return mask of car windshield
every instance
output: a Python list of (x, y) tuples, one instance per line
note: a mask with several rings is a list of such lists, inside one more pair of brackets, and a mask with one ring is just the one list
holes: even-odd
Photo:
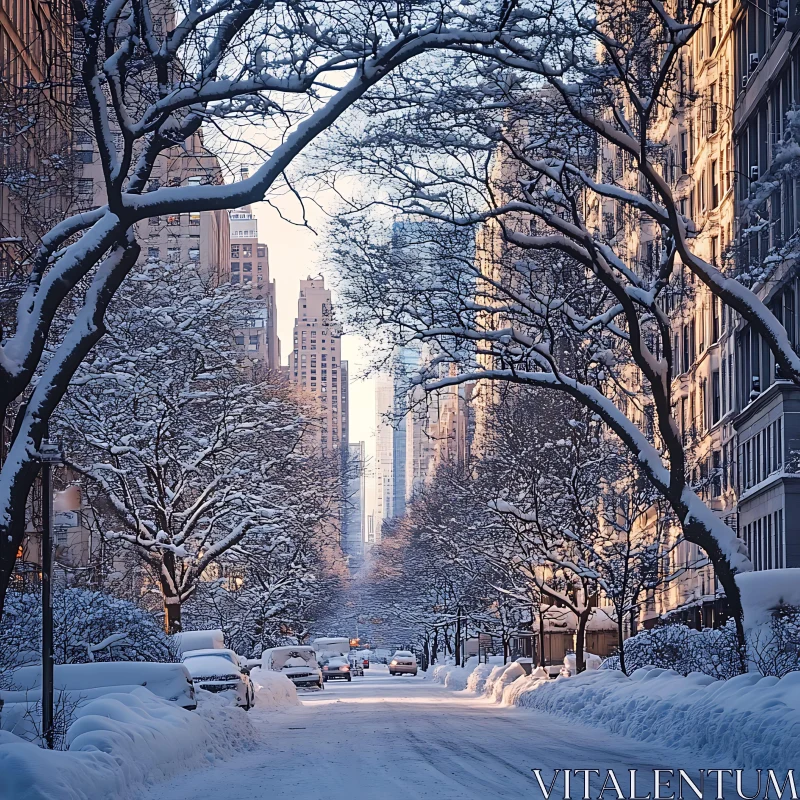
[(224, 659), (235, 666), (238, 666), (235, 656), (231, 651), (225, 650), (219, 650), (209, 649), (207, 650), (190, 651), (182, 655), (182, 661), (188, 664), (188, 662), (198, 658), (217, 658)]
[(329, 659), (326, 662), (329, 667), (336, 667), (344, 665), (348, 663), (346, 659), (342, 657), (333, 657)]
[(411, 652), (407, 651), (398, 651), (395, 653), (395, 657), (408, 658), (413, 658), (413, 654)]
[(289, 656), (286, 660), (282, 668), (305, 667), (311, 665), (311, 659), (307, 660), (299, 656)]
[(196, 656), (185, 660), (184, 663), (192, 677), (199, 677), (212, 678), (234, 676), (239, 677), (239, 672), (236, 666), (228, 659), (222, 656)]

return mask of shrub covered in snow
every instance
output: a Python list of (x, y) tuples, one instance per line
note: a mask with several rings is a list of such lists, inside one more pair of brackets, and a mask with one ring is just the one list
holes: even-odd
[[(728, 679), (742, 673), (734, 625), (730, 620), (724, 628), (696, 630), (680, 624), (665, 625), (638, 634), (625, 641), (625, 659), (629, 674), (638, 669), (650, 665), (675, 671), (683, 675), (697, 672), (721, 679)], [(800, 614), (796, 608), (786, 607), (776, 611), (771, 615), (769, 623), (755, 628), (748, 633), (747, 656), (755, 670), (762, 675), (781, 677), (793, 671), (800, 670)], [(611, 657), (603, 662), (602, 669), (620, 669), (619, 657)]]
[[(732, 622), (720, 629), (706, 629), (698, 631), (681, 624), (664, 625), (638, 634), (625, 641), (625, 658), (628, 672), (650, 665), (673, 670), (683, 675), (698, 672), (717, 678), (727, 679), (741, 673), (735, 630)], [(619, 657), (613, 657), (603, 661), (602, 670), (619, 669)]]
[[(160, 620), (132, 603), (103, 593), (76, 588), (55, 590), (53, 597), (54, 619), (54, 653), (56, 663), (64, 664), (106, 661), (176, 661), (174, 646), (163, 630)], [(19, 665), (24, 654), (36, 653), (40, 649), (41, 635), (41, 597), (37, 594), (8, 593), (0, 631), (0, 681), (9, 668)]]

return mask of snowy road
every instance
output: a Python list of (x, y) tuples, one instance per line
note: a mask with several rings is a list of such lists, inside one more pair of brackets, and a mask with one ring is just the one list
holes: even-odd
[[(390, 677), (383, 667), (374, 668), (350, 683), (333, 683), (323, 692), (302, 694), (303, 707), (278, 713), (255, 709), (251, 718), (263, 735), (263, 742), (256, 750), (208, 769), (158, 785), (143, 796), (149, 800), (216, 800), (290, 798), (297, 800), (351, 800), (355, 798), (463, 800), (491, 800), (508, 797), (542, 798), (531, 769), (539, 767), (548, 782), (554, 768), (613, 770), (625, 777), (629, 768), (640, 768), (649, 776), (654, 768), (692, 768), (685, 757), (526, 710), (499, 707), (464, 693), (456, 693), (418, 677)], [(553, 796), (564, 796), (559, 782)], [(601, 787), (592, 780), (594, 798)], [(643, 782), (641, 795), (653, 789)], [(612, 798), (617, 795), (608, 790), (603, 797)]]

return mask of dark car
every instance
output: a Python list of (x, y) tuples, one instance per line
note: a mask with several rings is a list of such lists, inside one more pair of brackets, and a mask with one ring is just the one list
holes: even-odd
[(348, 681), (352, 681), (352, 674), (348, 659), (342, 656), (333, 656), (323, 661), (322, 665), (323, 681), (335, 679), (340, 679)]

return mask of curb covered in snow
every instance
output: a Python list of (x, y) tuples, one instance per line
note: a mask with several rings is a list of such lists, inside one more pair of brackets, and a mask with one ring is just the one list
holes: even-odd
[(433, 680), (455, 689), (466, 689), (505, 705), (534, 709), (618, 734), (668, 747), (688, 749), (707, 760), (730, 760), (744, 768), (792, 768), (800, 761), (800, 672), (791, 673), (781, 679), (750, 673), (723, 682), (697, 672), (685, 677), (671, 670), (648, 667), (637, 670), (629, 677), (616, 670), (591, 671), (575, 677), (551, 680), (540, 675), (525, 676), (519, 663), (505, 665), (475, 665), (471, 669), (446, 666), (434, 667), (429, 673)]

